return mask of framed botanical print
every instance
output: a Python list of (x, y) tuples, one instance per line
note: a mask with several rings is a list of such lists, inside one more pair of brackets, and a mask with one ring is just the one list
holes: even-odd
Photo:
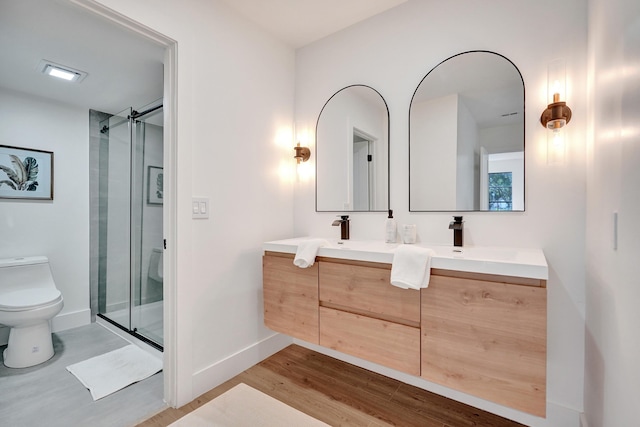
[(0, 145), (0, 199), (20, 199), (43, 200), (53, 200), (53, 152), (12, 146)]
[(148, 166), (147, 187), (147, 203), (151, 205), (163, 205), (163, 168), (155, 166)]

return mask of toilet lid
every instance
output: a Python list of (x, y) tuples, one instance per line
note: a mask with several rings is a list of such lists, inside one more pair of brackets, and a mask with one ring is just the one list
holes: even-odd
[(30, 308), (36, 308), (39, 306), (50, 304), (62, 298), (59, 290), (54, 288), (36, 288), (34, 289), (26, 289), (9, 292), (0, 295), (0, 309), (11, 310)]

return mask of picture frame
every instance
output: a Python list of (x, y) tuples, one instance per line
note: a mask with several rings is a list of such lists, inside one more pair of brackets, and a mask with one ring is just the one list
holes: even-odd
[(163, 205), (163, 168), (156, 166), (148, 166), (147, 181), (147, 203), (150, 205)]
[(54, 153), (49, 151), (4, 145), (0, 145), (0, 199), (45, 200), (53, 200), (54, 162)]

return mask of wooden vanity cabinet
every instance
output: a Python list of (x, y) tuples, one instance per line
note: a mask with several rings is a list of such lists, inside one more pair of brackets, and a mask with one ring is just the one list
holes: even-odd
[(420, 293), (416, 290), (405, 290), (390, 285), (390, 264), (385, 264), (353, 261), (343, 262), (336, 260), (327, 261), (320, 259), (319, 264), (320, 334), (320, 345), (404, 372), (420, 376)]
[(319, 344), (319, 317), (318, 294), (318, 263), (308, 268), (299, 268), (293, 264), (293, 255), (273, 253), (263, 255), (263, 278), (264, 324), (271, 329), (315, 344)]
[(433, 270), (428, 288), (422, 290), (421, 319), (422, 340), (421, 357), (421, 376), (427, 380), (525, 412), (544, 417), (546, 410), (546, 280), (515, 278), (438, 270)]
[(266, 252), (263, 261), (264, 317), (266, 326), (275, 331), (395, 369), (474, 396), (541, 417), (546, 415), (546, 312), (547, 297), (546, 280), (432, 269), (429, 287), (420, 291), (396, 288), (390, 284), (391, 264), (318, 257), (312, 267), (304, 269), (294, 266), (292, 254)]

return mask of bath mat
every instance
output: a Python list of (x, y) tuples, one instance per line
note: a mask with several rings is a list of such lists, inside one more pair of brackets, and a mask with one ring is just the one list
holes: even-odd
[(66, 369), (71, 373), (90, 391), (94, 401), (100, 399), (125, 387), (149, 377), (162, 370), (162, 361), (134, 345), (128, 345), (121, 348), (66, 367)]
[(271, 427), (294, 426), (317, 427), (328, 427), (328, 425), (257, 390), (245, 384), (241, 383), (204, 405), (171, 424), (170, 427), (231, 427)]

